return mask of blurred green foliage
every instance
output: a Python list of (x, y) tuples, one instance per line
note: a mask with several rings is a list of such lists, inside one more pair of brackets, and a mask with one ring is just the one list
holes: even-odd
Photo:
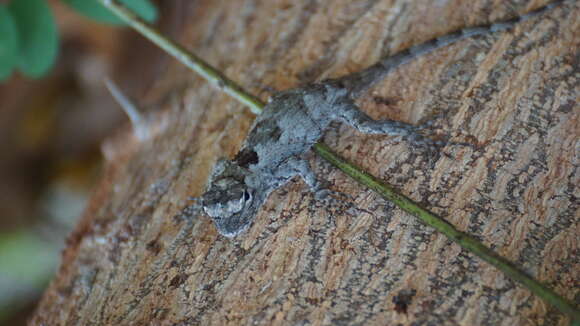
[(6, 7), (0, 5), (0, 80), (3, 80), (10, 76), (17, 61), (18, 45), (18, 32), (12, 16)]
[(40, 239), (36, 233), (25, 231), (17, 231), (0, 234), (0, 287), (3, 291), (0, 295), (0, 322), (4, 321), (20, 307), (39, 295), (39, 294), (46, 285), (57, 266), (59, 254), (58, 249), (59, 245), (55, 243)]
[[(62, 0), (80, 13), (84, 14), (84, 15), (100, 22), (116, 25), (125, 25), (125, 22), (112, 13), (95, 0)], [(157, 9), (147, 0), (120, 0), (119, 2), (123, 4), (148, 22), (154, 22), (157, 17)]]
[(58, 50), (58, 36), (56, 27), (53, 16), (47, 4), (44, 0), (14, 0), (8, 3), (8, 12), (12, 15), (17, 31), (16, 35), (18, 44), (17, 53), (18, 57), (14, 65), (25, 75), (32, 78), (37, 78), (45, 74), (49, 69), (55, 60)]
[[(20, 311), (37, 299), (56, 270), (59, 260), (59, 249), (63, 247), (63, 240), (72, 226), (64, 227), (65, 222), (61, 219), (67, 216), (74, 217), (79, 216), (84, 203), (85, 195), (80, 196), (75, 192), (60, 194), (53, 187), (46, 192), (53, 196), (47, 196), (45, 205), (39, 209), (42, 222), (29, 229), (7, 230), (0, 231), (0, 324), (4, 324)], [(40, 78), (46, 75), (55, 64), (59, 51), (59, 33), (49, 0), (0, 0), (0, 82), (8, 80), (16, 71), (29, 78)], [(124, 24), (95, 0), (60, 0), (76, 12), (100, 22), (115, 25)], [(157, 19), (157, 10), (149, 0), (119, 0), (150, 23)]]
[[(45, 75), (54, 64), (58, 53), (59, 39), (57, 28), (54, 18), (46, 0), (12, 0), (7, 4), (0, 4), (0, 82), (9, 79), (14, 70), (18, 70), (28, 77), (33, 78), (39, 78)], [(100, 22), (116, 25), (125, 24), (95, 0), (61, 0), (78, 12)], [(134, 11), (144, 19), (150, 22), (156, 21), (157, 15), (157, 10), (150, 0), (121, 0), (119, 1)]]

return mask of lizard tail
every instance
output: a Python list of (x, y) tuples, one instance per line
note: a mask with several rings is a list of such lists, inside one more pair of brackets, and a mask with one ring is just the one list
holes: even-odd
[(420, 56), (464, 39), (475, 36), (488, 34), (511, 29), (517, 24), (542, 14), (568, 0), (556, 0), (544, 6), (525, 14), (512, 19), (485, 25), (476, 26), (456, 31), (411, 47), (381, 60), (369, 67), (353, 74), (333, 80), (333, 82), (349, 90), (351, 98), (356, 98), (363, 94), (365, 90), (384, 78), (387, 74), (396, 68), (411, 61)]

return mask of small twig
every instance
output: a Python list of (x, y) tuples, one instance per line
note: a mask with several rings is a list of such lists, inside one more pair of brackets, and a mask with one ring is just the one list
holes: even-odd
[[(377, 192), (384, 198), (393, 202), (400, 208), (418, 218), (424, 223), (434, 228), (465, 249), (479, 257), (497, 268), (513, 279), (521, 283), (532, 292), (575, 320), (580, 320), (580, 312), (571, 303), (514, 266), (506, 259), (500, 256), (473, 237), (459, 231), (448, 222), (425, 209), (407, 197), (398, 193), (390, 186), (377, 179), (352, 163), (348, 162), (332, 152), (328, 146), (319, 143), (314, 145), (315, 152), (358, 182)], [(243, 90), (243, 88), (224, 76), (202, 59), (187, 51), (183, 47), (161, 35), (156, 29), (140, 19), (136, 15), (113, 0), (98, 0), (104, 5), (119, 16), (146, 37), (183, 63), (210, 81), (218, 85), (227, 93), (246, 105), (256, 114), (262, 111), (264, 105), (259, 99)]]
[(149, 129), (146, 122), (141, 114), (137, 108), (134, 104), (118, 87), (111, 79), (105, 77), (104, 82), (106, 87), (113, 97), (121, 107), (125, 113), (126, 113), (130, 120), (137, 138), (142, 141), (149, 137)]

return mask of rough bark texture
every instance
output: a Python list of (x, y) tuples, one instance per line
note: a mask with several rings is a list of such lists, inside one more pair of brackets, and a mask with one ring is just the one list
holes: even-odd
[[(220, 325), (261, 324), (324, 325), (328, 324), (403, 325), (565, 325), (568, 319), (493, 268), (362, 187), (313, 155), (311, 161), (318, 176), (331, 181), (333, 189), (351, 196), (343, 205), (324, 206), (316, 201), (301, 180), (295, 180), (272, 194), (249, 231), (232, 240), (219, 236), (210, 221), (202, 216), (188, 222), (178, 217), (190, 197), (200, 195), (213, 164), (219, 156), (234, 156), (254, 118), (248, 111), (175, 62), (150, 63), (160, 70), (158, 81), (141, 103), (159, 106), (152, 125), (156, 136), (139, 144), (128, 131), (105, 145), (108, 161), (103, 177), (63, 255), (63, 262), (30, 324), (59, 325)], [(431, 160), (388, 137), (363, 135), (337, 123), (327, 133), (324, 141), (340, 153), (476, 237), (564, 296), (577, 302), (580, 260), (578, 247), (579, 121), (578, 101), (580, 5), (572, 3), (518, 26), (514, 31), (467, 41), (442, 49), (396, 71), (366, 95), (359, 104), (375, 118), (390, 118), (413, 122), (438, 116), (436, 125), (459, 141), (471, 141), (476, 147), (447, 146), (441, 156)], [(265, 100), (270, 91), (355, 71), (392, 52), (463, 27), (504, 19), (543, 5), (545, 1), (299, 1), (206, 1), (194, 1), (182, 10), (185, 20), (177, 38)], [(399, 302), (402, 294), (407, 294), (407, 309)]]

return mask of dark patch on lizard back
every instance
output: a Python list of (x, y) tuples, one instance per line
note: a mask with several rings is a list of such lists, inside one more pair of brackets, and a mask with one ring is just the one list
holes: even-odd
[(254, 148), (258, 144), (263, 144), (269, 142), (277, 142), (280, 138), (282, 134), (281, 128), (277, 125), (275, 121), (265, 119), (260, 121), (253, 127), (252, 131), (249, 136), (244, 147), (241, 151), (247, 150), (247, 148)]
[(248, 148), (244, 148), (239, 152), (238, 153), (234, 159), (237, 165), (244, 168), (248, 168), (250, 164), (254, 164), (258, 163), (258, 157), (257, 153), (253, 150)]

